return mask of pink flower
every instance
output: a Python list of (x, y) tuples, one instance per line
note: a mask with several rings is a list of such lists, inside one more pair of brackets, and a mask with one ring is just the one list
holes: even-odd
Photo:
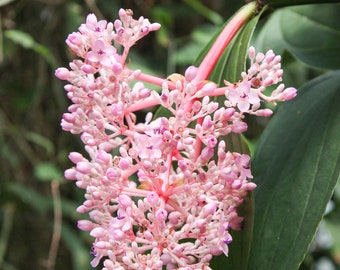
[(113, 63), (112, 62), (112, 57), (114, 57), (116, 52), (116, 50), (113, 46), (106, 44), (101, 40), (96, 40), (94, 44), (92, 51), (88, 52), (87, 57), (88, 60), (94, 63), (98, 63), (99, 62), (104, 66), (110, 67)]
[(217, 244), (211, 248), (211, 253), (215, 256), (217, 256), (223, 253), (227, 256), (228, 256), (229, 250), (228, 245), (232, 242), (232, 238), (228, 231), (229, 227), (229, 226), (228, 222), (225, 222), (221, 224), (218, 229)]
[[(107, 21), (103, 20), (97, 21), (97, 20), (96, 16), (92, 13), (87, 16), (86, 21), (85, 27), (89, 30), (90, 30), (96, 33), (100, 33), (104, 31), (105, 30), (107, 25)], [(82, 28), (80, 30), (82, 33)]]
[(251, 84), (248, 80), (246, 81), (242, 81), (241, 83), (237, 84), (235, 88), (231, 88), (231, 89), (227, 91), (226, 96), (231, 102), (232, 104), (236, 104), (238, 108), (241, 112), (248, 112), (252, 105), (253, 106), (257, 108), (260, 106), (260, 99), (256, 90), (251, 88)]

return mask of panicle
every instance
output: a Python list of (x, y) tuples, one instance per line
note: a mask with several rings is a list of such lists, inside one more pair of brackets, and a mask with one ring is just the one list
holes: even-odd
[(265, 54), (256, 52), (254, 47), (250, 47), (249, 52), (250, 66), (247, 73), (242, 73), (242, 80), (236, 84), (232, 84), (226, 81), (227, 89), (225, 95), (229, 102), (229, 106), (236, 106), (241, 113), (246, 113), (261, 116), (271, 116), (272, 113), (270, 109), (266, 108), (266, 109), (261, 108), (261, 102), (272, 102), (275, 106), (277, 101), (286, 101), (295, 97), (297, 93), (296, 89), (292, 87), (285, 89), (283, 84), (280, 84), (268, 97), (264, 92), (267, 88), (276, 84), (282, 81), (283, 71), (281, 68), (281, 57), (270, 50)]
[[(69, 35), (66, 42), (78, 58), (70, 63), (69, 68), (58, 68), (55, 73), (58, 78), (69, 82), (64, 87), (72, 103), (62, 117), (61, 125), (64, 130), (79, 135), (88, 156), (71, 151), (69, 158), (75, 166), (65, 171), (65, 178), (75, 181), (78, 187), (85, 190), (85, 201), (76, 209), (80, 213), (88, 213), (91, 221), (82, 220), (78, 222), (79, 229), (86, 231), (94, 238), (92, 250), (93, 259), (91, 264), (94, 268), (102, 262), (103, 270), (120, 269), (161, 269), (164, 264), (169, 269), (210, 269), (209, 263), (213, 256), (223, 254), (227, 256), (232, 239), (229, 230), (239, 230), (243, 219), (237, 214), (237, 208), (249, 191), (255, 189), (256, 185), (251, 183), (250, 156), (228, 151), (222, 137), (232, 133), (241, 133), (247, 130), (247, 124), (243, 121), (245, 113), (263, 116), (271, 116), (271, 109), (261, 108), (260, 103), (264, 101), (274, 102), (288, 100), (296, 96), (296, 88), (285, 88), (282, 83), (268, 97), (263, 93), (266, 88), (283, 80), (279, 57), (270, 50), (265, 54), (255, 52), (254, 47), (249, 49), (251, 64), (247, 72), (242, 73), (242, 80), (236, 84), (226, 83), (226, 87), (219, 87), (211, 81), (197, 81), (198, 68), (191, 66), (186, 70), (184, 75), (172, 74), (168, 80), (158, 78), (155, 84), (163, 86), (160, 93), (146, 87), (141, 80), (141, 71), (128, 70), (125, 63), (130, 47), (151, 31), (159, 29), (160, 25), (142, 17), (135, 21), (132, 10), (119, 9), (119, 19), (112, 23), (97, 19), (94, 14), (89, 14), (85, 23), (79, 27), (79, 31)], [(147, 114), (144, 122), (136, 119), (135, 108), (146, 108), (152, 105), (161, 105), (169, 117)], [(226, 97), (224, 104), (215, 103), (210, 97), (220, 93)], [(121, 54), (115, 46), (117, 43), (124, 48)]]

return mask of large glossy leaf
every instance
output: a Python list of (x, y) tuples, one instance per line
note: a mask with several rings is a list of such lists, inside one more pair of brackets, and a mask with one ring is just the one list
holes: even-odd
[(280, 18), (283, 37), (289, 49), (297, 58), (310, 65), (322, 68), (336, 69), (340, 67), (340, 22), (339, 18), (340, 10), (340, 4), (327, 4), (325, 5), (313, 5), (292, 7), (284, 10), (282, 15)]
[(305, 63), (319, 68), (336, 69), (340, 68), (340, 38), (340, 21), (338, 17), (340, 13), (340, 4), (328, 4), (318, 5), (308, 5), (285, 8), (276, 11), (271, 16), (257, 37), (255, 44), (260, 47), (268, 49), (269, 48), (274, 49), (276, 53), (282, 54), (284, 50), (288, 50), (297, 58)]
[(248, 269), (275, 270), (296, 270), (303, 259), (325, 210), (327, 204), (330, 199), (339, 177), (340, 163), (340, 70), (312, 80), (300, 89), (297, 98), (281, 106), (261, 137), (253, 162), (253, 169), (254, 179), (258, 186), (255, 192), (255, 215), (253, 239)]

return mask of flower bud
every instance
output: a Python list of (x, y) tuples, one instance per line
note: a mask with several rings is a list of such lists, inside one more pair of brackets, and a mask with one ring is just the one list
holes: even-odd
[(55, 76), (60, 79), (63, 80), (68, 80), (70, 77), (70, 73), (68, 69), (61, 67), (62, 68), (58, 68), (55, 72)]
[(214, 214), (217, 208), (217, 205), (214, 203), (208, 203), (210, 204), (206, 204), (202, 209), (203, 217), (206, 218), (208, 216), (213, 214), (213, 212)]
[(194, 66), (190, 66), (186, 69), (185, 74), (185, 79), (189, 82), (190, 82), (196, 77), (198, 70), (198, 68)]

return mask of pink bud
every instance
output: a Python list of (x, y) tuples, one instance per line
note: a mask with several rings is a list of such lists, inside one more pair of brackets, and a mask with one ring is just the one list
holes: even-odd
[(118, 201), (121, 207), (125, 208), (130, 206), (132, 205), (132, 201), (130, 197), (128, 195), (123, 194), (119, 195), (118, 200)]
[(73, 34), (68, 35), (66, 42), (69, 46), (73, 47), (74, 45), (77, 46), (82, 44), (82, 41), (81, 36), (76, 33), (71, 33)]
[(120, 18), (122, 21), (126, 20), (128, 16), (126, 11), (124, 10), (126, 9), (120, 8), (118, 13)]
[(241, 188), (242, 184), (243, 183), (239, 180), (236, 180), (232, 183), (231, 188), (233, 189), (237, 189)]
[(217, 143), (217, 139), (214, 136), (210, 135), (208, 136), (204, 139), (204, 143), (205, 143), (207, 147), (212, 148), (214, 148)]
[(73, 129), (74, 125), (68, 122), (63, 119), (62, 118), (61, 125), (62, 129), (66, 131), (70, 131), (72, 132), (71, 130)]
[(62, 116), (64, 120), (70, 123), (74, 123), (76, 118), (75, 117), (73, 114), (69, 113), (64, 113), (63, 116)]
[(272, 115), (273, 113), (273, 111), (269, 109), (262, 109), (257, 111), (256, 110), (255, 115), (264, 117), (268, 117)]
[(216, 88), (216, 84), (212, 82), (208, 82), (210, 83), (206, 83), (200, 90), (202, 94), (202, 95), (206, 96), (207, 95), (211, 95), (209, 94), (213, 93)]
[(146, 170), (150, 170), (153, 166), (151, 162), (149, 160), (145, 160), (144, 162), (143, 160), (143, 166)]
[(228, 108), (223, 112), (223, 116), (224, 120), (229, 120), (235, 113), (235, 109), (233, 108)]
[(192, 111), (194, 112), (198, 112), (201, 108), (201, 102), (197, 100), (193, 103), (192, 107)]
[(99, 162), (106, 164), (110, 162), (111, 160), (111, 155), (106, 152), (102, 150), (99, 150), (96, 156), (96, 158), (98, 161)]
[(86, 24), (93, 25), (97, 24), (97, 19), (95, 15), (96, 14), (91, 13), (87, 15), (86, 20)]
[(248, 127), (246, 123), (244, 122), (235, 122), (237, 123), (233, 123), (232, 126), (232, 132), (237, 133), (242, 133), (246, 131)]
[(65, 170), (64, 175), (67, 180), (76, 180), (76, 174), (77, 174), (76, 170), (75, 170), (72, 168), (70, 169)]
[(121, 230), (117, 229), (113, 231), (113, 238), (118, 241), (123, 240), (125, 236), (125, 233)]
[(105, 231), (104, 229), (100, 227), (98, 227), (94, 228), (92, 231), (91, 229), (90, 235), (97, 238), (105, 236), (106, 233), (106, 229)]
[(108, 168), (106, 172), (106, 177), (110, 180), (116, 180), (118, 176), (118, 173), (112, 168)]
[(187, 168), (187, 162), (183, 160), (179, 160), (178, 163), (178, 167), (183, 171), (185, 171)]
[(250, 191), (250, 190), (254, 190), (257, 186), (256, 184), (252, 182), (248, 182), (246, 186), (246, 189)]
[(210, 253), (214, 256), (217, 256), (222, 254), (223, 252), (221, 248), (219, 246), (215, 245), (216, 246), (212, 246), (210, 249)]
[(281, 56), (280, 55), (276, 55), (274, 59), (273, 60), (274, 64), (279, 64), (281, 61)]
[(120, 63), (115, 63), (112, 67), (112, 69), (115, 75), (117, 75), (121, 73), (123, 69), (122, 64)]
[(206, 220), (204, 219), (200, 219), (196, 222), (196, 226), (199, 228), (203, 228), (202, 227), (206, 226)]
[(55, 72), (55, 76), (60, 79), (63, 80), (68, 80), (70, 77), (70, 73), (68, 69), (61, 67), (62, 68), (58, 68)]
[(206, 204), (202, 209), (203, 217), (206, 218), (208, 216), (213, 214), (213, 212), (214, 214), (217, 208), (217, 205), (214, 203), (208, 203), (210, 204)]
[(140, 31), (142, 35), (147, 35), (150, 31), (149, 26), (145, 25), (147, 26), (141, 27)]
[(295, 88), (291, 87), (290, 87), (286, 89), (282, 92), (282, 95), (280, 99), (280, 100), (285, 101), (290, 100), (296, 97), (297, 93), (297, 90)]
[(78, 228), (83, 231), (90, 231), (94, 228), (94, 224), (90, 221), (86, 220), (79, 220), (77, 223)]
[(207, 115), (204, 119), (202, 125), (203, 130), (207, 130), (210, 129), (213, 125), (213, 121), (211, 119), (210, 115)]
[(77, 171), (79, 171), (81, 173), (86, 174), (90, 173), (91, 169), (91, 165), (87, 162), (78, 162), (76, 166)]
[(265, 57), (263, 53), (257, 53), (256, 58), (256, 62), (261, 62), (264, 58)]
[(97, 242), (93, 245), (97, 248), (102, 249), (109, 249), (111, 248), (111, 244), (110, 246), (109, 242), (103, 241), (99, 241)]
[(161, 222), (164, 222), (166, 220), (168, 212), (167, 214), (167, 211), (164, 209), (159, 209), (156, 213), (156, 219)]
[(79, 153), (75, 152), (71, 152), (68, 157), (69, 157), (70, 160), (75, 164), (84, 160), (84, 157)]
[(219, 106), (220, 105), (216, 102), (212, 102), (208, 105), (207, 109), (207, 113), (210, 114), (217, 110)]
[(127, 170), (130, 166), (130, 162), (126, 159), (125, 158), (121, 158), (119, 161), (119, 165), (118, 163), (119, 168), (123, 170)]
[(272, 50), (271, 50), (267, 51), (267, 52), (265, 56), (265, 61), (268, 63), (272, 62), (274, 60), (275, 56), (275, 55)]
[(273, 79), (271, 77), (267, 77), (262, 83), (262, 85), (266, 87), (272, 85), (273, 83)]
[(146, 98), (150, 96), (151, 90), (150, 90), (146, 88), (142, 88), (144, 89), (140, 90), (139, 94), (140, 98)]
[(168, 217), (171, 224), (176, 225), (177, 225), (182, 215), (180, 214), (182, 213), (176, 212), (171, 212)]
[(212, 148), (206, 147), (202, 150), (201, 157), (204, 162), (206, 162), (208, 161), (212, 158), (214, 154), (214, 149)]
[(248, 54), (250, 59), (253, 60), (255, 57), (256, 52), (254, 47), (252, 45), (250, 48), (249, 46)]
[(147, 195), (147, 199), (151, 206), (154, 206), (152, 207), (156, 206), (159, 201), (159, 197), (157, 193), (155, 192), (151, 192)]
[(89, 211), (90, 210), (86, 207), (82, 205), (78, 206), (80, 207), (77, 207), (76, 211), (79, 213), (85, 213)]
[(190, 66), (186, 69), (185, 74), (185, 79), (189, 82), (190, 82), (196, 77), (198, 70), (198, 68), (194, 66)]
[(153, 23), (149, 25), (149, 30), (152, 31), (156, 31), (160, 29), (161, 25), (162, 24), (157, 23)]
[(81, 69), (83, 69), (81, 70), (88, 74), (92, 74), (96, 72), (96, 70), (93, 66), (86, 64), (84, 65), (83, 65)]

